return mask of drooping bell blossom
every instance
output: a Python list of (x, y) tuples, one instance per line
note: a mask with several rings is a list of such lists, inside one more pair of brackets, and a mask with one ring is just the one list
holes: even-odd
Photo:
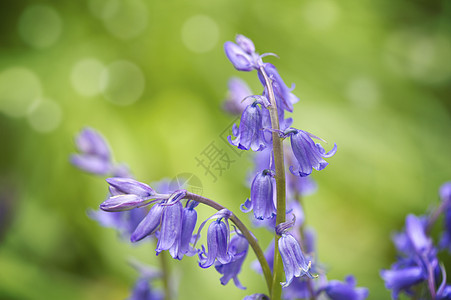
[(70, 159), (72, 164), (81, 169), (87, 172), (99, 175), (106, 175), (111, 173), (113, 167), (110, 150), (106, 141), (101, 134), (92, 128), (86, 127), (76, 136), (75, 141), (76, 146), (80, 153), (81, 154), (73, 154)]
[(224, 48), (226, 55), (235, 68), (240, 71), (251, 71), (259, 68), (263, 66), (263, 63), (261, 58), (266, 55), (261, 56), (255, 52), (255, 47), (252, 41), (246, 37), (242, 35), (236, 35), (236, 44), (232, 42), (228, 41), (224, 44)]
[(157, 255), (164, 250), (170, 250), (170, 253), (174, 258), (178, 257), (178, 248), (180, 245), (180, 241), (182, 228), (183, 206), (181, 202), (176, 202), (175, 204), (169, 205), (164, 208), (161, 220), (161, 225), (156, 251)]
[(329, 281), (325, 287), (323, 288), (324, 292), (328, 295), (329, 299), (334, 300), (362, 300), (367, 298), (369, 293), (368, 288), (356, 287), (356, 279), (351, 275), (346, 277), (345, 282), (342, 282), (337, 280), (333, 280)]
[(246, 257), (248, 251), (249, 245), (247, 239), (243, 236), (238, 233), (231, 238), (228, 251), (232, 258), (230, 262), (225, 264), (221, 263), (220, 260), (216, 261), (215, 268), (219, 273), (223, 275), (220, 279), (221, 284), (225, 285), (232, 279), (237, 287), (241, 289), (245, 289), (246, 288), (242, 285), (237, 277), (241, 270), (242, 265)]
[(291, 234), (286, 231), (294, 224), (293, 220), (292, 222), (286, 222), (279, 224), (276, 228), (276, 233), (282, 237), (279, 238), (278, 245), (279, 251), (282, 259), (286, 280), (285, 282), (281, 282), (282, 287), (286, 287), (289, 286), (295, 276), (296, 277), (306, 276), (309, 278), (315, 278), (315, 276), (310, 273), (311, 261), (307, 261), (304, 255), (298, 242)]
[(427, 274), (425, 273), (423, 268), (417, 266), (400, 269), (381, 270), (380, 274), (385, 283), (385, 288), (392, 290), (392, 295), (393, 299), (398, 299), (399, 293), (403, 291), (409, 294), (411, 293), (411, 288), (417, 284), (427, 279)]
[(442, 235), (440, 243), (440, 247), (446, 249), (451, 253), (451, 182), (447, 182), (441, 186), (439, 193), (441, 200), (441, 209), (443, 209), (444, 215), (444, 231)]
[(130, 238), (131, 242), (136, 242), (141, 240), (147, 236), (151, 235), (157, 230), (160, 225), (163, 212), (164, 208), (161, 203), (155, 203), (151, 208), (146, 216), (142, 220), (138, 225), (132, 234)]
[(263, 150), (266, 146), (263, 139), (263, 132), (262, 117), (261, 113), (262, 109), (258, 106), (259, 102), (257, 100), (252, 104), (247, 106), (243, 112), (241, 118), (239, 128), (234, 124), (232, 131), (233, 135), (236, 137), (235, 140), (232, 140), (231, 136), (228, 136), (228, 140), (232, 145), (236, 146), (240, 149), (245, 150), (259, 151)]
[(244, 100), (249, 96), (253, 94), (252, 93), (248, 85), (241, 79), (236, 77), (232, 77), (228, 82), (228, 91), (226, 100), (223, 105), (223, 109), (229, 113), (235, 115), (239, 115), (242, 113), (249, 103), (248, 100)]
[(140, 275), (135, 284), (133, 288), (132, 293), (128, 300), (162, 300), (164, 299), (163, 295), (160, 291), (153, 288), (151, 281), (156, 278), (161, 277), (161, 273), (149, 267), (142, 264), (142, 263), (135, 261), (131, 261), (132, 266), (140, 272)]
[[(290, 111), (288, 112), (293, 112), (293, 105), (299, 101), (299, 98), (290, 92), (295, 88), (288, 88), (287, 86), (279, 74), (275, 66), (269, 63), (265, 63), (264, 68), (266, 75), (271, 79), (275, 98), (276, 98), (277, 106), (278, 111), (281, 110), (280, 114), (285, 110)], [(262, 73), (259, 70), (258, 75), (260, 80), (264, 87), (266, 86), (266, 82)]]
[(199, 236), (200, 232), (207, 221), (213, 218), (218, 218), (210, 224), (208, 230), (207, 234), (207, 238), (208, 254), (205, 250), (203, 245), (199, 253), (199, 266), (203, 268), (208, 268), (213, 265), (216, 259), (222, 264), (226, 264), (231, 261), (232, 257), (228, 251), (228, 247), (230, 242), (230, 229), (228, 219), (231, 215), (231, 212), (226, 209), (223, 209), (215, 214), (211, 217), (204, 221), (199, 228), (197, 236)]
[(119, 211), (129, 210), (133, 208), (140, 207), (149, 204), (149, 200), (154, 199), (164, 199), (168, 197), (168, 195), (157, 194), (151, 187), (146, 184), (137, 181), (129, 178), (114, 177), (106, 180), (109, 183), (110, 197), (99, 206), (103, 210), (112, 212)]
[(193, 256), (197, 252), (189, 245), (192, 241), (193, 237), (193, 232), (196, 225), (197, 219), (197, 213), (194, 208), (198, 205), (198, 202), (192, 201), (188, 201), (183, 211), (182, 228), (180, 243), (180, 248), (179, 252), (183, 255)]
[(326, 153), (323, 147), (319, 144), (314, 142), (312, 138), (321, 140), (321, 139), (305, 131), (291, 128), (285, 132), (284, 136), (290, 136), (291, 142), (291, 147), (295, 158), (294, 165), (289, 167), (292, 174), (303, 177), (310, 175), (313, 168), (319, 171), (325, 168), (329, 164), (322, 158), (327, 158), (332, 156), (336, 153), (337, 145), (335, 144), (332, 150)]
[(241, 208), (243, 212), (248, 212), (251, 210), (253, 210), (255, 218), (261, 220), (265, 219), (269, 219), (276, 215), (276, 210), (274, 202), (276, 189), (274, 175), (275, 177), (275, 171), (266, 169), (258, 173), (255, 177), (252, 183), (251, 190), (251, 197), (245, 201)]

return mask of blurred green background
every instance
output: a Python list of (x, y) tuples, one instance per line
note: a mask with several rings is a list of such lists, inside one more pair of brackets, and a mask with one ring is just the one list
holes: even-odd
[[(204, 195), (230, 207), (249, 224), (248, 218), (237, 209), (250, 192), (242, 183), (251, 164), (247, 155), (237, 156), (216, 182), (197, 165), (196, 157), (213, 141), (229, 151), (219, 138), (220, 134), (235, 119), (220, 110), (229, 76), (239, 76), (247, 81), (256, 94), (262, 91), (255, 73), (238, 73), (224, 56), (222, 45), (240, 32), (252, 39), (260, 53), (271, 52), (278, 54), (280, 59), (269, 57), (264, 60), (275, 64), (287, 84), (296, 83), (295, 94), (302, 100), (295, 105), (294, 126), (311, 132), (339, 146), (327, 169), (313, 174), (319, 185), (318, 192), (305, 199), (306, 221), (318, 231), (318, 258), (327, 266), (329, 279), (342, 279), (348, 274), (355, 274), (359, 286), (370, 287), (370, 299), (390, 299), (379, 276), (380, 269), (389, 267), (396, 255), (389, 237), (394, 230), (400, 230), (408, 213), (422, 214), (438, 203), (437, 190), (442, 183), (451, 179), (451, 5), (450, 1), (332, 0), (249, 1), (227, 0), (205, 1), (87, 0), (61, 1), (1, 1), (0, 10), (0, 299), (125, 299), (138, 274), (125, 262), (130, 256), (157, 267), (159, 263), (150, 244), (131, 245), (119, 239), (114, 230), (101, 227), (85, 213), (102, 202), (107, 191), (104, 180), (78, 171), (68, 163), (68, 157), (74, 150), (73, 136), (84, 126), (91, 126), (102, 132), (109, 141), (117, 161), (127, 162), (138, 180), (149, 182), (187, 172), (196, 174), (202, 181)], [(250, 253), (240, 278), (247, 291), (238, 290), (232, 283), (221, 287), (218, 273), (212, 268), (205, 270), (199, 268), (195, 257), (169, 262), (180, 299), (241, 299), (244, 295), (266, 291), (263, 279), (249, 268), (254, 256)], [(265, 248), (272, 237), (264, 229), (256, 229), (255, 233)], [(211, 215), (213, 211), (203, 206), (199, 211), (200, 219)], [(450, 269), (449, 257), (442, 257)]]

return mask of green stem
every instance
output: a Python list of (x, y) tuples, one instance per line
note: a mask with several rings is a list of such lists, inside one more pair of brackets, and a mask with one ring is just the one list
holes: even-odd
[(158, 256), (159, 256), (162, 272), (162, 276), (164, 292), (164, 299), (166, 300), (170, 300), (172, 299), (171, 295), (171, 290), (169, 284), (169, 269), (167, 259), (167, 255), (166, 251), (162, 251)]
[[(255, 254), (261, 266), (265, 279), (268, 289), (269, 294), (271, 294), (271, 290), (272, 276), (270, 268), (262, 250), (259, 245), (256, 239), (253, 235), (236, 215), (232, 213), (229, 219), (233, 222), (245, 237), (249, 243)], [(184, 198), (193, 200), (202, 203), (211, 207), (219, 211), (220, 210), (227, 208), (212, 200), (202, 196), (188, 192)]]
[[(277, 205), (276, 226), (285, 221), (286, 211), (286, 192), (285, 173), (283, 149), (283, 140), (279, 137), (278, 130), (280, 129), (279, 124), (276, 101), (271, 80), (265, 72), (264, 67), (260, 67), (259, 71), (265, 79), (265, 83), (267, 88), (270, 105), (268, 109), (270, 113), (271, 125), (273, 130), (272, 135), (273, 145), (274, 161), (276, 174), (275, 178), (276, 182), (277, 198)], [(273, 265), (274, 274), (272, 284), (272, 289), (271, 300), (277, 300), (281, 299), (282, 288), (280, 282), (284, 281), (283, 276), (283, 266), (278, 247), (278, 241), (280, 237), (276, 233), (275, 236), (274, 267)]]

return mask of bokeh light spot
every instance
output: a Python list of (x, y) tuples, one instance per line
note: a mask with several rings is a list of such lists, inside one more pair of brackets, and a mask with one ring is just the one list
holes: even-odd
[(219, 38), (219, 30), (218, 26), (214, 20), (207, 16), (203, 15), (197, 15), (188, 19), (184, 24), (182, 28), (182, 38), (183, 42), (188, 49), (196, 53), (204, 53), (212, 50), (217, 43)]
[(138, 66), (128, 61), (123, 60), (119, 61), (116, 61), (107, 66), (101, 74), (100, 85), (102, 91), (106, 99), (118, 105), (128, 105), (138, 100), (142, 96), (145, 86), (145, 81), (144, 74)]
[(303, 8), (303, 16), (307, 24), (313, 29), (325, 30), (330, 28), (334, 25), (337, 20), (339, 16), (340, 12), (339, 8), (335, 2), (330, 0), (311, 0), (305, 4)]
[(147, 28), (148, 22), (148, 8), (142, 0), (117, 0), (112, 2), (106, 2), (100, 15), (108, 32), (117, 38), (126, 40), (137, 37)]
[(35, 99), (41, 96), (42, 92), (41, 84), (39, 78), (29, 69), (21, 67), (13, 67), (0, 73), (0, 111), (4, 112), (4, 113), (13, 117), (20, 117), (25, 115), (28, 109)]
[(110, 18), (116, 14), (120, 7), (120, 0), (90, 0), (88, 4), (91, 13), (96, 17), (103, 20), (104, 19)]
[(58, 127), (61, 122), (62, 116), (62, 111), (59, 105), (55, 102), (51, 100), (45, 99), (38, 99), (30, 108), (28, 114), (28, 120), (31, 127), (35, 130), (42, 133), (46, 133), (50, 132), (54, 130)]
[(380, 96), (380, 92), (377, 83), (373, 79), (366, 77), (358, 77), (351, 80), (348, 85), (346, 93), (347, 98), (353, 103), (357, 106), (368, 109), (374, 107), (379, 102)]
[(25, 43), (35, 48), (45, 48), (54, 44), (60, 36), (62, 31), (62, 20), (58, 12), (53, 7), (45, 5), (31, 5), (26, 8), (20, 17), (18, 27), (19, 33)]
[(77, 62), (74, 66), (71, 73), (71, 81), (72, 85), (77, 92), (82, 96), (91, 97), (97, 95), (100, 91), (100, 81), (101, 75), (105, 67), (103, 63), (96, 59), (92, 58), (86, 58)]

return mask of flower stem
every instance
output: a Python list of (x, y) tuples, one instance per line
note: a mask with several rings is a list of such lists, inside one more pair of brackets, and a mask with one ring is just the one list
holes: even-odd
[[(268, 289), (269, 294), (271, 294), (271, 290), (272, 276), (270, 268), (262, 250), (259, 245), (256, 239), (253, 235), (236, 215), (232, 213), (229, 219), (233, 222), (245, 237), (249, 243), (253, 250), (261, 266), (265, 279)], [(184, 198), (193, 200), (198, 202), (209, 206), (219, 211), (220, 210), (227, 208), (212, 200), (202, 196), (192, 193), (188, 192)]]
[[(273, 130), (272, 135), (274, 159), (276, 174), (275, 178), (276, 182), (277, 198), (277, 205), (276, 226), (285, 221), (286, 209), (286, 190), (285, 173), (283, 149), (283, 141), (279, 136), (277, 132), (280, 129), (277, 110), (277, 106), (271, 79), (269, 78), (264, 69), (264, 67), (260, 67), (259, 71), (265, 79), (266, 86), (268, 93), (269, 101), (271, 105), (268, 108), (271, 120), (271, 125)], [(276, 233), (275, 236), (274, 267), (273, 265), (274, 274), (272, 284), (271, 300), (277, 300), (281, 299), (282, 288), (280, 282), (283, 282), (283, 266), (277, 245), (280, 237)]]
[(167, 259), (167, 255), (166, 251), (162, 251), (158, 256), (160, 257), (160, 261), (162, 273), (163, 286), (164, 290), (164, 300), (170, 300), (172, 299), (171, 295), (171, 291), (169, 283), (169, 271)]

